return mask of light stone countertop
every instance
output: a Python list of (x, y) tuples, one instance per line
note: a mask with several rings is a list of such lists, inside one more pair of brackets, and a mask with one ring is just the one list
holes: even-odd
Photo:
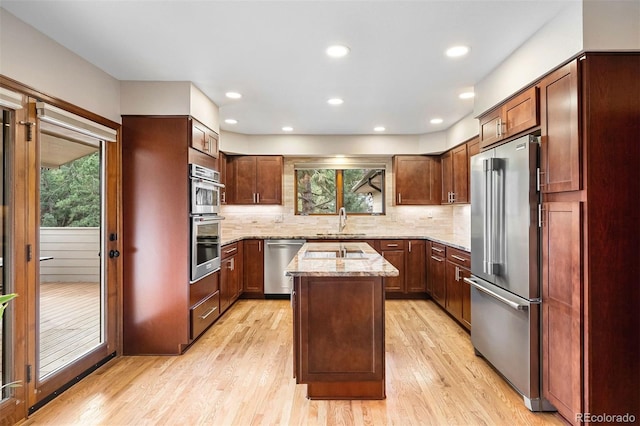
[(434, 234), (417, 236), (413, 235), (402, 235), (372, 234), (328, 233), (304, 235), (293, 235), (272, 233), (268, 235), (261, 234), (231, 235), (222, 234), (222, 244), (224, 245), (247, 239), (281, 239), (330, 240), (341, 240), (339, 239), (349, 240), (386, 239), (386, 240), (397, 239), (424, 239), (440, 243), (465, 251), (470, 252), (470, 237), (459, 236), (452, 234)]
[(313, 276), (346, 277), (369, 276), (398, 276), (399, 272), (393, 265), (386, 260), (367, 243), (313, 242), (315, 243), (305, 243), (285, 269), (285, 276)]

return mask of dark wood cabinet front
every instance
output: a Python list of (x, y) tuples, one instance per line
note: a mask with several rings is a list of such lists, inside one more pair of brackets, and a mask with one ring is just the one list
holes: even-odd
[(445, 307), (448, 312), (464, 326), (469, 330), (471, 325), (471, 319), (470, 314), (471, 310), (470, 301), (470, 286), (463, 281), (465, 277), (469, 278), (471, 276), (470, 269), (470, 253), (451, 247), (446, 247), (446, 255), (445, 278), (446, 285), (445, 296)]
[(195, 149), (216, 158), (218, 157), (218, 134), (200, 122), (192, 118), (191, 120), (192, 124), (191, 139), (191, 146)]
[(445, 277), (445, 260), (446, 252), (445, 254), (446, 247), (443, 245), (438, 243), (432, 242), (431, 252), (428, 260), (429, 262), (429, 267), (428, 269), (429, 273), (428, 280), (429, 278), (432, 293), (431, 294), (433, 300), (441, 306), (445, 307), (446, 288)]
[(232, 305), (238, 298), (242, 292), (243, 288), (243, 275), (242, 271), (243, 267), (242, 242), (236, 242), (222, 247), (222, 256), (220, 274), (220, 312), (222, 313)]
[(384, 277), (383, 280), (385, 291), (388, 293), (402, 293), (405, 289), (405, 240), (382, 240), (380, 243), (380, 251), (383, 257), (395, 267), (399, 270), (399, 275), (394, 277)]
[(395, 183), (395, 199), (396, 205), (436, 205), (441, 203), (441, 178), (442, 180), (440, 159), (436, 156), (408, 156), (402, 155), (393, 157), (393, 168)]
[(264, 241), (260, 239), (243, 240), (244, 274), (244, 284), (243, 293), (244, 297), (264, 297)]
[(426, 267), (425, 252), (426, 240), (407, 240), (406, 255), (406, 272), (405, 285), (407, 293), (426, 293)]
[(474, 148), (474, 154), (478, 152), (479, 146), (478, 138), (475, 138), (470, 141), (451, 149), (441, 156), (442, 180), (442, 204), (462, 204), (469, 203), (470, 171), (470, 147)]
[(283, 158), (279, 156), (228, 156), (228, 165), (227, 176), (230, 181), (226, 193), (231, 196), (227, 198), (227, 204), (282, 204), (282, 186)]

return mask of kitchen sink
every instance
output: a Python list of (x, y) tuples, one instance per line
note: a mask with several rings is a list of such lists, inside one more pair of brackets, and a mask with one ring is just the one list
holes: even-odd
[(304, 258), (329, 259), (335, 258), (352, 259), (365, 259), (366, 257), (364, 251), (357, 249), (343, 249), (341, 250), (307, 250), (304, 254)]

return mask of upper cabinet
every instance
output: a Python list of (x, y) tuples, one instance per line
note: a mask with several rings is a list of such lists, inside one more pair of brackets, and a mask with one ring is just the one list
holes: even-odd
[(458, 204), (469, 203), (469, 180), (470, 156), (478, 152), (478, 139), (477, 137), (469, 141), (448, 151), (441, 156), (442, 176), (442, 191), (441, 204), (447, 204), (453, 203)]
[(538, 94), (537, 87), (533, 86), (512, 98), (501, 105), (479, 117), (480, 127), (480, 148), (486, 147), (536, 126), (539, 124), (538, 115)]
[(218, 140), (218, 134), (192, 117), (192, 130), (191, 147), (211, 156), (218, 159), (218, 151), (219, 147)]
[(422, 156), (401, 155), (393, 157), (393, 169), (395, 181), (395, 196), (396, 205), (437, 205), (441, 203), (441, 165), (439, 156)]
[(227, 204), (282, 204), (282, 190), (283, 156), (227, 156), (227, 165), (226, 200)]
[(578, 82), (577, 61), (574, 60), (548, 75), (539, 83), (541, 98), (541, 159), (540, 163), (541, 187), (542, 192), (547, 193), (581, 190), (580, 167), (580, 147), (578, 113)]

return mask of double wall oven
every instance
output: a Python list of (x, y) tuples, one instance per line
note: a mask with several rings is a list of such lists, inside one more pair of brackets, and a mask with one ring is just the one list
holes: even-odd
[(189, 169), (190, 192), (191, 248), (191, 272), (190, 281), (194, 282), (220, 269), (221, 261), (221, 222), (224, 218), (220, 214), (220, 197), (221, 189), (225, 187), (219, 181), (219, 175), (217, 171), (194, 164), (190, 164)]

